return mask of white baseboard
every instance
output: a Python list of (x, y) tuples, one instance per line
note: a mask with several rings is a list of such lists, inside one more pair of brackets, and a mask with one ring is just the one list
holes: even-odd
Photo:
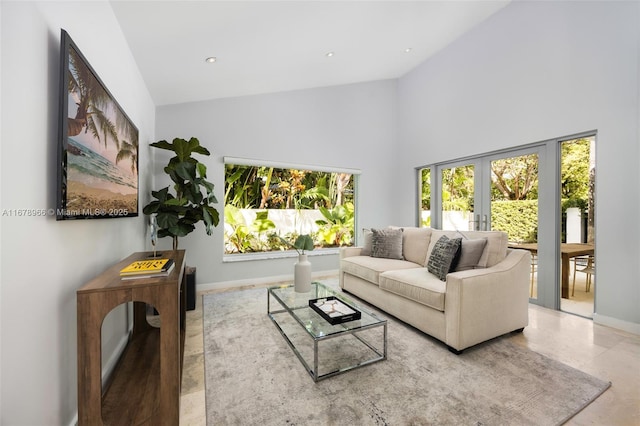
[(593, 316), (594, 323), (625, 331), (636, 335), (640, 335), (640, 324), (630, 322), (611, 317), (610, 317), (595, 313)]
[[(224, 281), (212, 283), (197, 284), (196, 289), (198, 291), (203, 291), (224, 289), (233, 288), (240, 288), (250, 286), (256, 286), (265, 285), (271, 283), (293, 281), (293, 274), (289, 274), (285, 275), (265, 277), (228, 281)], [(337, 275), (339, 270), (328, 270), (326, 271), (317, 271), (312, 273), (312, 279), (320, 279), (321, 277)]]
[(112, 353), (108, 359), (103, 369), (102, 374), (102, 384), (106, 383), (113, 372), (117, 363), (118, 362), (126, 347), (130, 337), (131, 331), (129, 333), (122, 336), (117, 345), (115, 350)]

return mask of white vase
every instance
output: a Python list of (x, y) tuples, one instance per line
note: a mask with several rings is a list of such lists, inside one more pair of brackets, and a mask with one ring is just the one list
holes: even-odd
[(298, 260), (294, 268), (294, 284), (295, 292), (304, 293), (311, 291), (311, 264), (308, 260), (306, 254), (299, 254)]

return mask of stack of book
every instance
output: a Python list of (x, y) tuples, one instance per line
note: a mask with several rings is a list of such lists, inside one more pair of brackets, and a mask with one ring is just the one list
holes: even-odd
[(120, 271), (121, 280), (133, 279), (137, 279), (168, 276), (172, 271), (175, 265), (173, 259), (164, 258), (160, 259), (146, 260), (135, 261)]

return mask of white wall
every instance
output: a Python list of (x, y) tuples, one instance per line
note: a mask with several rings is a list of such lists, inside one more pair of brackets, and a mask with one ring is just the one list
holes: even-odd
[[(59, 45), (60, 27), (67, 30), (140, 131), (141, 207), (148, 202), (150, 189), (162, 183), (162, 158), (151, 171), (147, 144), (153, 140), (197, 136), (214, 154), (205, 161), (221, 202), (224, 185), (222, 156), (231, 156), (362, 169), (358, 227), (415, 223), (415, 166), (594, 129), (598, 129), (598, 281), (598, 316), (604, 322), (640, 325), (638, 222), (635, 215), (621, 216), (619, 206), (635, 213), (640, 207), (639, 148), (640, 90), (638, 86), (640, 10), (637, 2), (515, 2), (399, 81), (379, 82), (162, 107), (154, 117), (154, 107), (107, 2), (1, 2), (0, 7), (1, 27), (1, 107), (0, 176), (2, 209), (54, 207), (55, 201), (55, 175)], [(58, 222), (51, 218), (1, 217), (0, 312), (1, 364), (0, 423), (14, 425), (69, 424), (76, 411), (76, 290), (86, 281), (129, 253), (146, 248), (144, 218)], [(198, 266), (198, 283), (220, 282), (291, 274), (293, 259), (222, 264), (222, 226), (210, 238), (200, 231), (180, 240), (188, 252), (189, 263)], [(117, 341), (125, 327), (119, 315), (104, 332), (108, 341)], [(337, 269), (337, 256), (313, 258), (314, 270)], [(150, 184), (151, 173), (159, 182)]]
[[(67, 425), (74, 419), (77, 404), (76, 341), (76, 290), (88, 280), (132, 252), (144, 249), (145, 218), (108, 219), (56, 222), (54, 217), (20, 217), (2, 216), (1, 301), (1, 390), (0, 423), (10, 425)], [(66, 29), (125, 111), (139, 128), (141, 148), (153, 138), (155, 115), (154, 107), (108, 2), (20, 2), (2, 1), (1, 6), (1, 114), (1, 209), (45, 209), (55, 207), (60, 28)], [(106, 358), (126, 331), (126, 316), (122, 311), (109, 319), (103, 337), (107, 347)], [(149, 150), (142, 148), (140, 154), (141, 185), (142, 194), (147, 194), (149, 186)]]
[[(392, 80), (264, 95), (224, 99), (158, 107), (156, 133), (158, 139), (188, 138), (194, 136), (213, 153), (210, 158), (199, 156), (208, 168), (208, 177), (216, 185), (215, 193), (219, 201), (219, 212), (223, 212), (224, 178), (223, 156), (229, 156), (313, 165), (320, 165), (361, 169), (362, 175), (359, 184), (359, 196), (360, 226), (386, 226), (393, 219), (393, 208), (386, 202), (395, 190), (392, 169), (396, 157), (396, 82)], [(180, 240), (180, 247), (187, 249), (188, 264), (197, 266), (197, 284), (235, 281), (293, 274), (294, 259), (285, 259), (230, 263), (223, 263), (223, 239), (222, 226), (218, 226), (211, 237), (207, 236), (202, 228)], [(338, 256), (310, 256), (313, 271), (338, 270)], [(155, 189), (166, 186), (168, 181), (163, 179), (162, 168), (169, 157), (158, 154), (154, 172), (158, 179)], [(170, 247), (170, 241), (160, 241), (166, 247)]]
[[(596, 287), (596, 321), (640, 332), (640, 288), (638, 284), (640, 249), (640, 231), (636, 213), (640, 205), (638, 161), (639, 155), (639, 110), (640, 2), (539, 2), (517, 1), (508, 6), (399, 81), (399, 125), (403, 157), (398, 171), (401, 187), (409, 187), (415, 180), (411, 169), (418, 166), (549, 139), (595, 129), (599, 132), (597, 141), (596, 238), (598, 261), (598, 283)], [(412, 192), (401, 192), (397, 205), (407, 205), (414, 200)], [(403, 210), (397, 221), (408, 220), (413, 217)], [(635, 212), (625, 216), (621, 211)]]

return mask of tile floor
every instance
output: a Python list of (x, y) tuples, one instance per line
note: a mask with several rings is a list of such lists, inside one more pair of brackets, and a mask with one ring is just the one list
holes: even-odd
[[(610, 380), (613, 384), (605, 393), (570, 420), (567, 425), (594, 425), (625, 426), (640, 425), (640, 336), (595, 324), (591, 320), (563, 312), (554, 311), (534, 305), (529, 306), (529, 325), (523, 333), (506, 337), (521, 345), (605, 380)], [(206, 425), (203, 342), (202, 305), (202, 293), (198, 293), (196, 310), (187, 312), (187, 320), (182, 389), (180, 425)], [(230, 291), (240, 289), (235, 288), (221, 291)]]
[[(586, 291), (586, 275), (578, 272), (576, 275), (575, 289), (573, 283), (573, 274), (570, 275), (570, 295), (569, 299), (561, 299), (561, 310), (588, 318), (592, 318), (594, 311), (594, 293), (595, 283), (593, 283), (589, 292)], [(537, 297), (537, 273), (534, 273), (533, 290), (533, 297)]]

